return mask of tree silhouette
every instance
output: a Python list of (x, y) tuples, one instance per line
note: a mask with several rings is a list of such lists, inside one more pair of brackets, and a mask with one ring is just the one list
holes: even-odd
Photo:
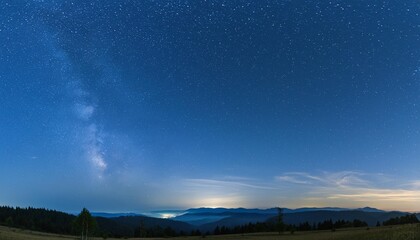
[(148, 237), (148, 232), (146, 228), (143, 219), (141, 222), (140, 220), (140, 224), (139, 226), (135, 231), (134, 235), (137, 237), (143, 238)]
[(96, 221), (91, 215), (89, 211), (85, 208), (81, 211), (81, 212), (77, 217), (74, 223), (76, 231), (81, 234), (81, 240), (87, 240), (90, 234), (91, 236), (94, 231), (95, 231), (97, 225)]
[(283, 209), (279, 207), (277, 207), (278, 214), (277, 219), (277, 229), (279, 233), (279, 234), (283, 233), (285, 226), (284, 222), (283, 221)]
[(6, 222), (5, 220), (6, 226), (13, 227), (14, 223), (12, 217), (9, 216), (6, 220)]

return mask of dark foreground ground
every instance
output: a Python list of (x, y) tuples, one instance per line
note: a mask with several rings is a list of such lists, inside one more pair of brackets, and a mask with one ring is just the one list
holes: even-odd
[[(252, 239), (273, 240), (301, 240), (305, 239), (314, 240), (389, 240), (393, 239), (400, 240), (420, 240), (420, 224), (409, 224), (411, 225), (394, 226), (370, 228), (371, 229), (364, 228), (340, 229), (334, 232), (330, 231), (317, 231), (288, 233), (284, 233), (283, 235), (279, 235), (276, 233), (263, 233), (255, 234), (233, 235), (206, 236), (204, 239), (245, 239), (254, 240)], [(39, 240), (43, 239), (48, 240), (60, 240), (77, 239), (76, 237), (70, 236), (51, 234), (5, 227), (0, 226), (0, 240)], [(203, 239), (202, 237), (179, 237), (174, 239)], [(103, 239), (101, 238), (95, 238), (95, 240)], [(112, 237), (107, 239), (112, 240)]]

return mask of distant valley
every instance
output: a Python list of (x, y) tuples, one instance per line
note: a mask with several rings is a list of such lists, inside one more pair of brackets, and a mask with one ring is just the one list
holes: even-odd
[[(101, 217), (99, 223), (106, 224), (110, 221), (114, 222), (114, 225), (128, 226), (135, 227), (135, 222), (143, 221), (148, 226), (152, 226), (159, 223), (163, 226), (167, 226), (184, 231), (190, 231), (196, 229), (203, 231), (212, 231), (218, 226), (232, 227), (245, 224), (270, 221), (274, 221), (277, 215), (277, 208), (266, 209), (226, 208), (193, 208), (185, 210), (178, 210), (156, 211), (151, 214), (119, 213), (92, 213), (93, 216)], [(308, 222), (314, 224), (330, 219), (334, 221), (340, 220), (351, 221), (357, 219), (365, 222), (370, 226), (374, 226), (379, 222), (381, 223), (389, 219), (406, 215), (410, 213), (395, 211), (386, 211), (369, 207), (352, 209), (348, 208), (343, 208), (328, 207), (324, 208), (304, 208), (292, 209), (286, 208), (282, 209), (284, 214), (284, 222), (287, 224), (293, 224), (297, 225), (301, 223)], [(170, 218), (159, 218), (155, 216), (175, 216)], [(155, 217), (145, 216), (150, 215)]]

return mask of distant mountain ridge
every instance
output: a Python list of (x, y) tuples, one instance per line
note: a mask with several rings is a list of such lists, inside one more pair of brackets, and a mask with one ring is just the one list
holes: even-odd
[[(260, 209), (256, 208), (249, 209), (245, 208), (202, 208), (193, 208), (185, 210), (185, 214), (206, 213), (222, 213), (226, 212), (239, 213), (272, 213), (277, 214), (277, 208)], [(368, 212), (386, 212), (386, 211), (374, 208), (369, 207), (359, 208), (348, 208), (328, 207), (305, 207), (301, 208), (292, 209), (288, 208), (282, 208), (283, 213), (293, 213), (298, 212), (317, 211), (323, 210), (327, 211), (339, 211), (358, 210)]]
[[(278, 212), (277, 208), (261, 209), (231, 208), (194, 208), (185, 210), (185, 213), (170, 219), (178, 221), (185, 222), (191, 225), (196, 226), (203, 231), (210, 231), (218, 226), (222, 226), (231, 227), (251, 223), (271, 221), (276, 218)], [(370, 207), (358, 208), (348, 208), (326, 207), (322, 208), (312, 207), (307, 207), (295, 209), (283, 208), (284, 220), (286, 224), (298, 224), (308, 222), (315, 224), (329, 219), (336, 220), (344, 220), (352, 221), (358, 219), (366, 222), (373, 227), (378, 221), (382, 222), (392, 217), (397, 217), (406, 215), (408, 213), (398, 211), (390, 212)]]
[[(244, 216), (250, 215), (257, 216), (258, 221), (261, 221), (264, 217), (267, 219), (278, 214), (277, 208), (261, 209), (232, 208), (231, 208), (194, 208), (185, 210), (185, 213), (170, 219), (179, 221), (183, 221), (188, 223), (194, 225), (198, 226), (204, 224), (208, 224), (212, 222), (216, 222), (226, 218), (236, 217), (241, 216), (246, 219), (250, 218)], [(352, 209), (350, 208), (337, 208), (335, 207), (313, 208), (306, 207), (304, 208), (291, 209), (287, 208), (282, 208), (283, 214), (289, 214), (305, 212), (326, 211), (338, 212), (347, 211), (356, 211), (376, 213), (383, 213), (387, 211), (385, 211), (374, 208), (368, 207)], [(249, 222), (255, 222), (254, 220)]]
[(143, 216), (145, 215), (134, 213), (115, 213), (99, 212), (91, 212), (91, 215), (95, 217), (113, 218), (117, 217), (128, 216)]
[[(139, 226), (141, 222), (148, 227), (156, 226), (167, 227), (181, 231), (188, 232), (197, 229), (203, 232), (211, 232), (218, 226), (233, 227), (250, 223), (265, 222), (271, 222), (276, 220), (278, 212), (278, 208), (260, 209), (232, 208), (192, 208), (185, 210), (174, 210), (158, 211), (152, 212), (155, 216), (157, 212), (161, 217), (167, 214), (180, 214), (177, 216), (165, 219), (153, 217), (132, 213), (93, 213), (97, 218), (99, 225), (108, 229), (114, 229), (113, 234), (118, 236), (120, 232), (133, 232), (135, 228)], [(373, 227), (378, 222), (382, 222), (391, 218), (403, 216), (407, 214), (403, 212), (389, 212), (371, 207), (357, 208), (342, 208), (332, 207), (316, 208), (307, 207), (295, 209), (283, 208), (284, 220), (286, 224), (297, 224), (308, 222), (312, 225), (330, 219), (334, 221), (341, 220), (352, 221), (356, 219), (363, 221)]]
[[(201, 208), (192, 208), (185, 210), (165, 210), (153, 211), (149, 213), (145, 213), (141, 214), (132, 212), (121, 212), (117, 213), (99, 212), (91, 212), (92, 216), (98, 217), (111, 218), (127, 216), (141, 216), (156, 217), (170, 215), (174, 215), (169, 219), (176, 219), (180, 220), (192, 215), (199, 216), (220, 214), (223, 215), (228, 215), (234, 213), (246, 213), (269, 214), (277, 214), (277, 208), (260, 209), (256, 208), (250, 208), (252, 209), (244, 208), (208, 208), (205, 207)], [(365, 212), (386, 212), (386, 211), (374, 208), (369, 207), (359, 208), (348, 208), (326, 207), (321, 208), (315, 207), (306, 207), (302, 208), (292, 209), (286, 208), (282, 208), (283, 212), (284, 213), (310, 212), (311, 211), (342, 211), (357, 210)], [(77, 215), (77, 212), (72, 214)], [(162, 218), (169, 218), (167, 217), (159, 217)]]

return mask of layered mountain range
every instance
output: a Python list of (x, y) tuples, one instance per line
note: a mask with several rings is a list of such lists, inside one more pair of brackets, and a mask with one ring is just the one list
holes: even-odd
[[(150, 213), (149, 215), (156, 216), (173, 216), (169, 218), (160, 218), (147, 216), (148, 214), (118, 213), (109, 214), (107, 213), (91, 213), (97, 217), (99, 225), (113, 226), (113, 228), (119, 227), (126, 230), (128, 228), (132, 229), (139, 226), (140, 221), (146, 227), (160, 226), (161, 228), (170, 227), (178, 231), (190, 232), (195, 229), (202, 231), (212, 231), (218, 226), (232, 227), (245, 224), (251, 223), (275, 221), (278, 211), (276, 208), (264, 209), (255, 209), (237, 208), (233, 209), (223, 208), (195, 208), (182, 211), (176, 210), (158, 211)], [(370, 226), (374, 226), (379, 222), (381, 223), (391, 218), (399, 217), (410, 214), (406, 212), (394, 211), (386, 211), (369, 207), (353, 209), (327, 207), (329, 208), (306, 208), (290, 209), (286, 208), (282, 209), (284, 222), (287, 224), (298, 224), (306, 222), (310, 224), (315, 224), (327, 220), (337, 221), (338, 220), (352, 221), (356, 219), (366, 222)]]

